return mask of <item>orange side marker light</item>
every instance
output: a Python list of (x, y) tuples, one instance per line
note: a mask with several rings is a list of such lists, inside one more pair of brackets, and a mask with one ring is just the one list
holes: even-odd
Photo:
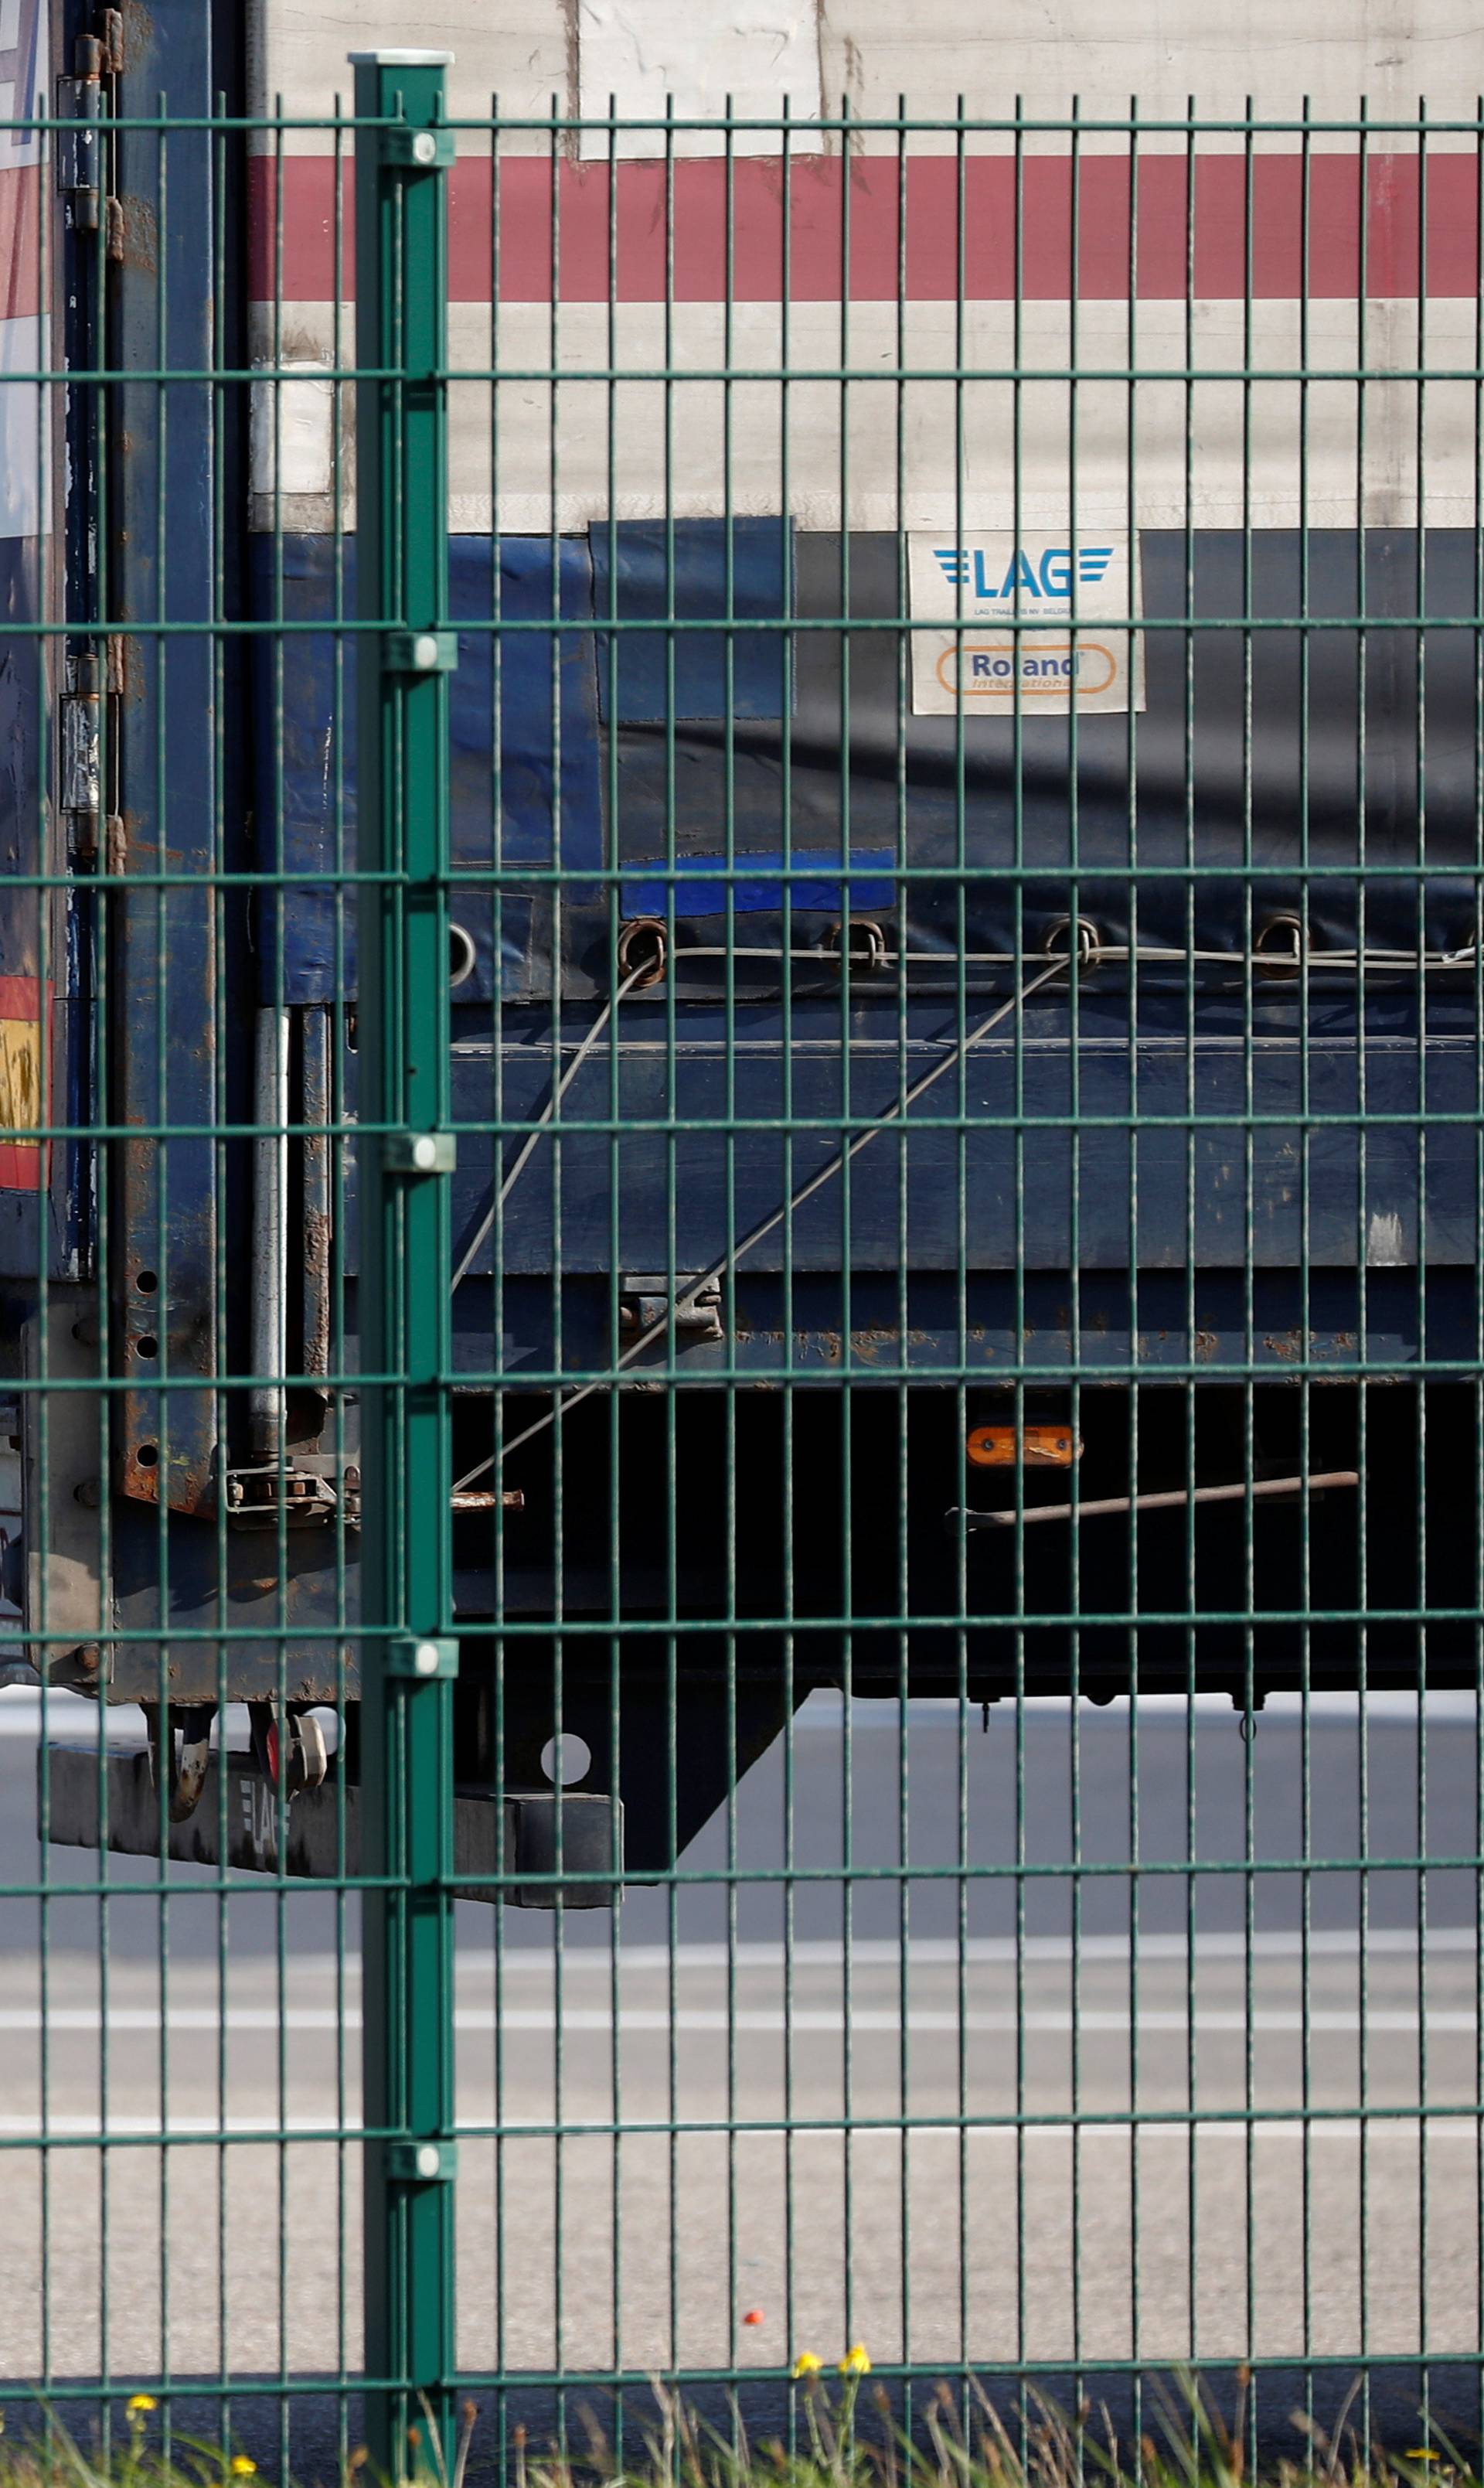
[(1068, 1425), (1027, 1424), (1019, 1429), (1013, 1426), (981, 1426), (971, 1428), (966, 1439), (966, 1455), (969, 1464), (985, 1468), (1016, 1466), (1068, 1469), (1080, 1457), (1081, 1445)]

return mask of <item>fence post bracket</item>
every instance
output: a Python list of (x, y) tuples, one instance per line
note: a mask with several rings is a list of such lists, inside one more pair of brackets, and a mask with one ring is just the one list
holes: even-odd
[(383, 641), (383, 666), (388, 673), (419, 675), (456, 671), (459, 662), (457, 631), (430, 629), (421, 631), (388, 631)]
[(456, 2178), (458, 2169), (458, 2146), (453, 2140), (423, 2138), (392, 2141), (386, 2145), (387, 2175), (392, 2182), (404, 2186), (448, 2185)]
[(424, 1636), (390, 1640), (386, 1646), (384, 1667), (389, 1676), (417, 1682), (430, 1682), (456, 1679), (459, 1671), (459, 1644), (453, 1636)]
[(379, 151), (381, 164), (389, 169), (414, 174), (451, 169), (456, 159), (455, 133), (451, 130), (394, 127), (380, 132)]
[(381, 1164), (384, 1173), (400, 1176), (420, 1177), (452, 1174), (457, 1167), (457, 1135), (448, 1131), (394, 1132), (382, 1136)]

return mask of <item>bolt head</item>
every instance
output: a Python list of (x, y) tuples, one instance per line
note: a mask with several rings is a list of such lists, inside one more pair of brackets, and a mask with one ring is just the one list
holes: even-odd
[(418, 2175), (424, 2179), (432, 2179), (437, 2176), (440, 2164), (440, 2157), (436, 2144), (425, 2143), (417, 2148), (415, 2163)]
[(417, 1645), (414, 1654), (414, 1664), (417, 1674), (425, 1679), (436, 1675), (439, 1663), (439, 1654), (436, 1644), (431, 1641), (423, 1641)]
[(423, 130), (414, 135), (411, 144), (411, 152), (414, 162), (423, 165), (433, 164), (436, 156), (436, 141), (433, 131)]
[(437, 1159), (436, 1143), (431, 1135), (421, 1135), (414, 1140), (411, 1153), (414, 1167), (423, 1172), (433, 1171)]
[(423, 633), (415, 636), (412, 646), (413, 664), (420, 670), (432, 670), (436, 666), (439, 653), (436, 636), (431, 633)]

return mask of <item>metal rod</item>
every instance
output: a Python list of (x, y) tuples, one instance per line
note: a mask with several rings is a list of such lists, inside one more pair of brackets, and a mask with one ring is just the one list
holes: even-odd
[[(288, 1009), (265, 1005), (257, 1013), (255, 1032), (254, 1120), (259, 1132), (254, 1145), (251, 1293), (251, 1367), (256, 1375), (283, 1376), (287, 1361), (286, 1282), (287, 1257), (288, 1109), (290, 1019)], [(254, 1382), (250, 1396), (252, 1448), (256, 1458), (277, 1458), (283, 1450), (285, 1395), (279, 1382)]]
[(1359, 1483), (1357, 1471), (1342, 1470), (1303, 1476), (1147, 1493), (1141, 1495), (1106, 1498), (993, 1513), (955, 1509), (945, 1515), (950, 1525), (962, 1522), (966, 1530), (1008, 1529), (1051, 1521), (1079, 1520), (1146, 1511), (1184, 1509), (1189, 1506), (1243, 1501), (1249, 1493), (1254, 1500), (1293, 1497), (1306, 1489), (1310, 1493), (1356, 1486)]
[(303, 1251), (304, 1257), (302, 1368), (306, 1376), (326, 1377), (330, 1370), (332, 1208), (328, 1127), (331, 1105), (331, 1056), (328, 1010), (307, 1007), (300, 1015), (302, 1088)]

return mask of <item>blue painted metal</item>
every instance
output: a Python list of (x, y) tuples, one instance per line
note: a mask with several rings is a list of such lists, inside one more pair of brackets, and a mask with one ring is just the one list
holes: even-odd
[[(208, 630), (130, 634), (129, 623), (209, 624), (219, 609), (213, 400), (197, 382), (137, 380), (112, 389), (105, 616), (121, 627), (123, 691), (117, 720), (126, 871), (208, 874), (220, 855), (224, 799), (219, 774), (216, 649)], [(216, 1399), (210, 1387), (159, 1397), (146, 1387), (161, 1371), (210, 1382), (217, 1368), (217, 1154), (210, 1139), (180, 1136), (121, 1149), (110, 1215), (119, 1311), (118, 1352), (134, 1388), (114, 1402), (116, 1469), (126, 1495), (206, 1515), (216, 1510)], [(112, 1112), (120, 1122), (208, 1128), (216, 1117), (217, 984), (211, 891), (180, 886), (117, 893), (111, 903), (115, 990), (128, 999), (111, 1024)], [(121, 129), (116, 175), (126, 235), (135, 239), (116, 269), (118, 353), (123, 368), (205, 370), (220, 349), (213, 296), (216, 187), (214, 144), (209, 129)], [(118, 97), (125, 115), (209, 116), (215, 102), (210, 14), (172, 10), (164, 19), (133, 14)], [(142, 1292), (134, 1279), (141, 1267), (157, 1275), (158, 1287)]]
[[(777, 1381), (792, 1323), (791, 1371), (822, 1383), (837, 1382), (843, 1368), (862, 1380), (941, 1380), (965, 1370), (987, 1384), (1022, 1366), (1053, 1384), (1076, 1375), (1114, 1382), (1135, 1366), (1163, 1380), (1193, 1371), (1240, 1377), (1249, 1366), (1278, 1381), (1307, 1371), (1343, 1380), (1364, 1361), (1382, 1372), (1467, 1360), (1484, 1306), (1478, 1272), (1456, 1266), (1414, 1268), (1316, 1268), (1305, 1292), (1295, 1269), (1255, 1269), (1248, 1315), (1246, 1279), (1241, 1267), (1140, 1271), (1133, 1300), (1125, 1270), (1086, 1269), (1078, 1281), (1079, 1330), (1074, 1329), (1070, 1275), (1059, 1270), (971, 1270), (966, 1278), (962, 1326), (956, 1273), (913, 1269), (903, 1283), (896, 1271), (856, 1270), (846, 1287), (839, 1271), (796, 1271), (787, 1291), (779, 1273), (741, 1267), (734, 1276), (736, 1321), (726, 1341), (686, 1343), (677, 1368), (690, 1385), (736, 1371), (755, 1382)], [(611, 1309), (604, 1277), (566, 1276), (558, 1291), (546, 1276), (507, 1277), (501, 1293), (505, 1331), (493, 1338), (490, 1281), (471, 1275), (454, 1300), (454, 1364), (469, 1390), (497, 1369), (511, 1388), (535, 1387), (539, 1375), (588, 1372), (610, 1353)]]
[[(1136, 1113), (1137, 1256), (1142, 1268), (1240, 1267), (1249, 1228), (1254, 1267), (1298, 1267), (1305, 1192), (1311, 1266), (1414, 1259), (1423, 1208), (1430, 1264), (1472, 1266), (1479, 1068), (1468, 1023), (1471, 993), (1436, 1005), (1424, 1053), (1409, 995), (1372, 998), (1364, 1050), (1364, 1227), (1361, 1222), (1360, 1056), (1349, 1002), (1313, 1001), (1305, 1064), (1293, 995), (1258, 1005), (1251, 1067), (1254, 1126), (1245, 1176), (1247, 1063), (1238, 997), (1203, 993), (1193, 1040), (1180, 996), (1140, 993), (1137, 1046), (1130, 1054), (1128, 992), (1086, 978), (1080, 987), (1078, 1065), (1078, 1266), (1115, 1271), (1128, 1268), (1133, 1179), (1127, 1116)], [(731, 1060), (719, 1003), (687, 1002), (671, 1071), (662, 1001), (635, 994), (625, 1004), (617, 1060), (619, 1266), (632, 1271), (666, 1266), (672, 1216), (676, 1268), (701, 1269), (839, 1147), (842, 1086), (839, 999), (794, 1000), (789, 1065), (792, 1162), (780, 1133), (782, 1021), (776, 1004), (739, 1004)], [(973, 1269), (1067, 1267), (1073, 1204), (1073, 1062), (1064, 1000), (1030, 1004), (1022, 1039), (989, 1037), (969, 1058), (961, 1230), (955, 1105), (948, 1080), (854, 1163), (849, 1189), (829, 1183), (794, 1213), (791, 1258), (800, 1271), (899, 1266), (899, 1177), (905, 1158), (910, 1267), (956, 1270), (966, 1231)], [(558, 1209), (564, 1270), (599, 1272), (610, 1267), (609, 1065), (601, 1049), (563, 1093), (561, 1141), (544, 1141), (505, 1206), (501, 1261), (508, 1274), (550, 1272)], [(850, 1114), (863, 1128), (899, 1094), (898, 1012), (891, 994), (850, 1009)], [(503, 1050), (504, 1117), (519, 1127), (540, 1112), (550, 1090), (551, 1025), (534, 1012), (507, 1032)], [(459, 1258), (488, 1202), (493, 1148), (487, 1129), (462, 1132), (452, 1217)], [(953, 994), (908, 1004), (904, 1036), (912, 1076), (951, 1051), (959, 1022)], [(452, 1072), (455, 1119), (489, 1125), (490, 1067), (481, 1053), (461, 1053)], [(1015, 1115), (1026, 1117), (1022, 1211), (1017, 1208)], [(781, 1266), (781, 1229), (747, 1257), (751, 1268)], [(569, 1060), (583, 1030), (567, 1011), (561, 1038)], [(1419, 1187), (1417, 1153), (1425, 1078), (1428, 1142)], [(1313, 1117), (1304, 1185), (1302, 1113)]]
[[(57, 482), (66, 473), (63, 409), (58, 392), (7, 379), (1, 382), (4, 456), (0, 463), (0, 614), (8, 625), (0, 659), (0, 1016), (33, 1022), (43, 1034), (31, 1067), (47, 1062), (46, 1121), (76, 1125), (86, 1119), (87, 1053), (76, 906), (71, 893), (44, 890), (24, 879), (67, 870), (66, 824), (55, 798), (58, 700), (66, 681), (65, 651), (53, 641), (29, 636), (29, 626), (78, 611), (78, 591), (66, 581), (66, 513)], [(44, 136), (18, 125), (51, 110), (46, 74), (54, 37), (46, 0), (19, 0), (0, 20), (0, 75), (11, 112), (4, 144), (6, 286), (4, 322), (10, 368), (45, 355), (60, 332), (85, 360), (91, 353), (78, 282), (63, 287), (39, 248), (40, 229), (24, 203), (46, 180)], [(87, 1256), (90, 1156), (80, 1142), (66, 1139), (12, 1157), (5, 1145), (5, 1127), (27, 1113), (25, 1097), (10, 1093), (0, 1105), (0, 1277), (20, 1282), (16, 1302), (29, 1308), (42, 1282), (77, 1277)], [(20, 1312), (9, 1329), (0, 1324), (0, 1366), (20, 1329)]]

